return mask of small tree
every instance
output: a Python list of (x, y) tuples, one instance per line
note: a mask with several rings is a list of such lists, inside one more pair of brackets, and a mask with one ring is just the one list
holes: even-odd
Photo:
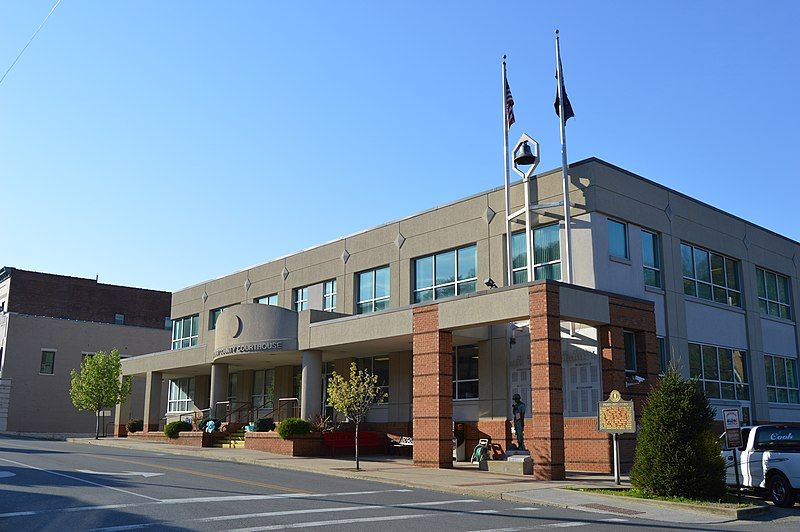
[(650, 392), (640, 424), (635, 460), (631, 475), (632, 485), (645, 493), (667, 497), (680, 497), (705, 500), (720, 500), (725, 493), (725, 465), (721, 455), (721, 445), (712, 430), (714, 411), (697, 382), (683, 379), (675, 367), (671, 367), (657, 386)]
[[(131, 377), (120, 378), (121, 372), (121, 364), (118, 351), (114, 348), (110, 353), (100, 352), (85, 357), (80, 366), (80, 371), (71, 370), (71, 378), (70, 397), (74, 406), (79, 410), (88, 410), (96, 412), (96, 439), (99, 439), (100, 427), (100, 412), (105, 409), (113, 407), (125, 401), (131, 392)], [(118, 424), (123, 420), (117, 420)]]
[(355, 454), (356, 470), (360, 469), (359, 452), (359, 426), (365, 419), (371, 407), (376, 403), (385, 399), (387, 394), (383, 393), (378, 383), (378, 376), (372, 374), (367, 370), (359, 370), (355, 362), (350, 365), (350, 376), (348, 380), (334, 371), (329, 381), (327, 395), (329, 404), (344, 415), (355, 424)]

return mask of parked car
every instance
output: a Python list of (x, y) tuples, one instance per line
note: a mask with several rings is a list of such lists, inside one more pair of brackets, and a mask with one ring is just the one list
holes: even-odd
[[(745, 445), (736, 451), (739, 473), (739, 485), (745, 489), (763, 493), (778, 507), (790, 507), (794, 505), (800, 485), (800, 427), (777, 425), (761, 425), (742, 428), (742, 440)], [(736, 485), (734, 456), (732, 451), (726, 449), (722, 454), (726, 462), (726, 481), (728, 485)]]

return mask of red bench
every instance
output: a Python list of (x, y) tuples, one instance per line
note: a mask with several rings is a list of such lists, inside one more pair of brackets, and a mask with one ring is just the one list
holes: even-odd
[[(335, 456), (335, 451), (340, 448), (347, 449), (355, 449), (355, 432), (328, 432), (323, 434), (323, 440), (325, 445), (331, 449), (331, 456)], [(359, 451), (370, 449), (386, 453), (387, 443), (386, 436), (377, 432), (367, 431), (359, 431)]]

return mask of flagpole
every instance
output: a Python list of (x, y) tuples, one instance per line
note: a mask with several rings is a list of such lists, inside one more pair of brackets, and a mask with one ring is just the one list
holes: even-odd
[(506, 249), (507, 260), (506, 279), (504, 286), (510, 286), (513, 280), (512, 273), (511, 234), (510, 207), (510, 188), (509, 167), (508, 144), (508, 119), (506, 99), (507, 74), (506, 59), (506, 55), (503, 55), (502, 64), (502, 82), (501, 82), (503, 117), (503, 134), (504, 132), (503, 145), (504, 179), (505, 209)]
[(559, 100), (559, 112), (562, 166), (562, 188), (564, 209), (565, 231), (565, 242), (566, 254), (564, 268), (566, 275), (566, 283), (573, 284), (572, 253), (571, 222), (569, 192), (568, 161), (567, 154), (564, 102), (565, 100), (563, 92), (564, 85), (560, 54), (559, 31), (556, 29), (556, 52), (557, 74), (557, 88)]

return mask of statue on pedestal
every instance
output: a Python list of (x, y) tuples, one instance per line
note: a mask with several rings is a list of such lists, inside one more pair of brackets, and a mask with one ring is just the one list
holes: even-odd
[(514, 394), (512, 407), (513, 415), (513, 422), (517, 440), (517, 446), (518, 450), (525, 450), (524, 441), (524, 422), (526, 411), (526, 406), (524, 402), (521, 402), (521, 398), (519, 394)]

